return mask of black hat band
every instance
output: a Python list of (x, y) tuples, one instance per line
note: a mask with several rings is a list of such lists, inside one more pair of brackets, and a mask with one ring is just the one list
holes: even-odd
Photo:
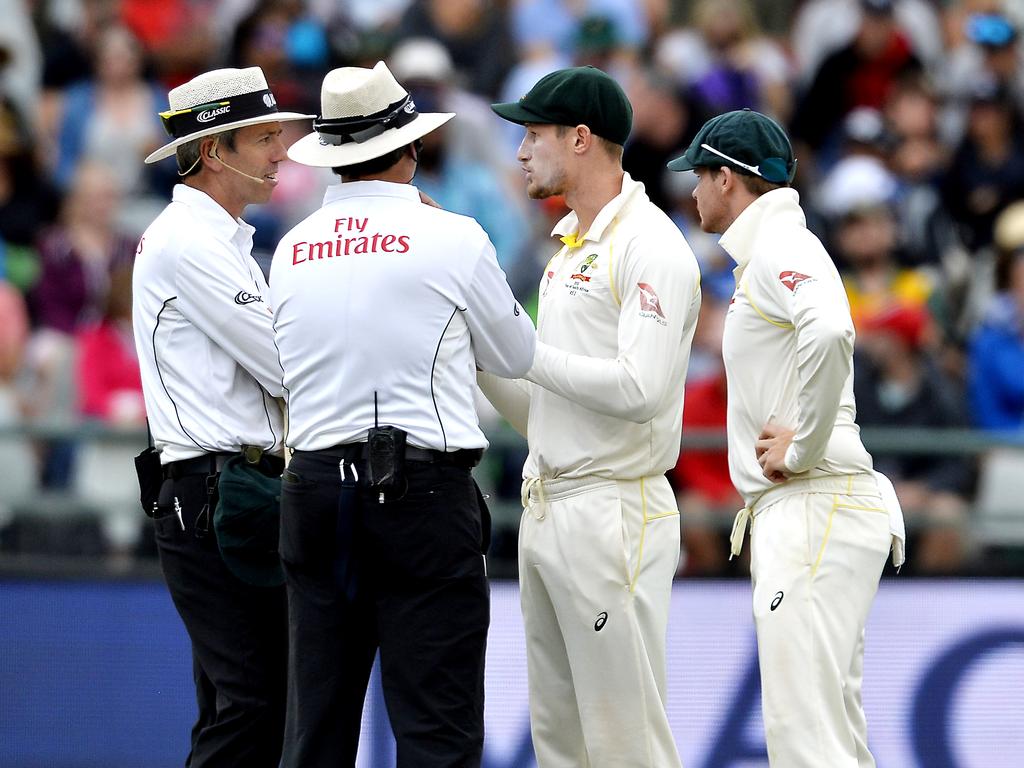
[(313, 127), (319, 135), (320, 143), (324, 145), (342, 145), (350, 143), (362, 143), (391, 129), (398, 129), (412, 122), (419, 115), (411, 96), (407, 95), (402, 99), (390, 104), (382, 110), (367, 116), (332, 119), (319, 118), (314, 120)]
[(271, 91), (267, 89), (248, 93), (180, 110), (170, 110), (159, 113), (165, 130), (172, 139), (178, 139), (211, 128), (253, 118), (278, 114), (277, 103)]

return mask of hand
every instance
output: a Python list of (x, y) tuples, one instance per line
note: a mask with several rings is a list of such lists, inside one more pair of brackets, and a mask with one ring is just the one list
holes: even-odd
[(755, 443), (755, 454), (765, 477), (774, 483), (781, 483), (788, 479), (789, 475), (785, 465), (785, 456), (788, 448), (792, 442), (795, 431), (770, 422), (763, 427)]
[(440, 209), (442, 208), (439, 204), (428, 195), (423, 192), (424, 191), (419, 191), (419, 195), (421, 203), (433, 207)]

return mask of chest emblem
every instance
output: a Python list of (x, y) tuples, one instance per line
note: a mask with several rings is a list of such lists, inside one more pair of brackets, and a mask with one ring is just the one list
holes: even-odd
[(576, 280), (584, 282), (590, 282), (591, 277), (585, 274), (587, 270), (591, 268), (594, 262), (598, 257), (598, 253), (592, 253), (586, 257), (582, 263), (577, 267), (576, 272), (570, 276), (570, 280)]

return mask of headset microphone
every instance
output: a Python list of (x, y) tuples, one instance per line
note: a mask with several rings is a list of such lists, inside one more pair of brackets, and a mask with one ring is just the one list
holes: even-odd
[(262, 178), (253, 176), (243, 172), (230, 165), (220, 157), (218, 152), (220, 136), (215, 136), (213, 147), (211, 147), (210, 156), (216, 159), (229, 169), (237, 174), (261, 184), (265, 184), (266, 180)]

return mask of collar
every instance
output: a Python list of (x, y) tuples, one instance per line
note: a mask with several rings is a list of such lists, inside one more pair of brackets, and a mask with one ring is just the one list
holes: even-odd
[(196, 218), (212, 230), (218, 236), (236, 245), (243, 250), (247, 242), (251, 248), (252, 235), (256, 230), (243, 220), (234, 218), (218, 203), (204, 191), (185, 184), (176, 184), (173, 189), (171, 200), (187, 206)]
[(806, 222), (804, 214), (799, 204), (799, 194), (793, 188), (778, 188), (761, 195), (742, 211), (722, 235), (719, 244), (736, 262), (740, 270), (750, 262), (754, 254), (756, 242), (763, 222), (769, 219), (788, 219), (791, 225), (806, 228)]
[(333, 184), (327, 188), (324, 198), (324, 205), (341, 200), (357, 197), (365, 197), (369, 196), (397, 198), (416, 202), (420, 202), (419, 191), (413, 184), (390, 182), (375, 180), (367, 180), (365, 181), (356, 181)]
[(628, 173), (623, 173), (621, 192), (606, 204), (598, 214), (589, 230), (581, 236), (578, 231), (579, 225), (577, 214), (572, 211), (557, 223), (550, 234), (554, 237), (558, 237), (570, 250), (580, 247), (587, 241), (597, 242), (602, 238), (605, 230), (622, 210), (637, 197), (645, 196), (643, 183), (633, 181)]

